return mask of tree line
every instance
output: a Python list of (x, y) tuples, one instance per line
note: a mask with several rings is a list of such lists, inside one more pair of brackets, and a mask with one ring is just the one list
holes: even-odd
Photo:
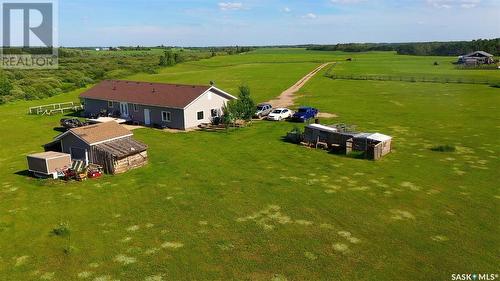
[[(101, 56), (89, 48), (58, 48), (59, 62), (59, 69), (0, 69), (0, 104), (15, 100), (30, 100), (39, 99), (78, 89), (105, 79), (117, 79), (138, 73), (144, 73), (155, 74), (162, 67), (172, 66), (178, 63), (208, 58), (219, 55), (239, 54), (253, 49), (246, 47), (188, 48), (190, 49), (163, 47), (164, 52), (160, 54), (147, 47), (136, 46), (138, 47), (120, 47), (116, 54)], [(3, 53), (14, 54), (30, 54), (47, 53), (47, 49), (39, 48), (5, 48)], [(119, 51), (129, 51), (131, 50), (146, 51), (135, 53), (122, 53)]]
[(458, 56), (480, 50), (484, 51), (496, 56), (500, 56), (500, 38), (496, 38), (494, 39), (481, 39), (469, 41), (437, 42), (394, 43), (353, 43), (330, 45), (312, 45), (307, 47), (308, 50), (329, 51), (359, 52), (376, 51), (395, 51), (399, 54), (404, 55), (433, 56)]

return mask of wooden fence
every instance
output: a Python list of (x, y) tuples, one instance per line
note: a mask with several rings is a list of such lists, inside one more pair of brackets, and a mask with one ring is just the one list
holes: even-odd
[(83, 107), (80, 103), (72, 102), (64, 102), (66, 103), (61, 103), (45, 105), (33, 107), (30, 107), (28, 111), (29, 114), (40, 115), (50, 115), (58, 113), (63, 113), (69, 111), (78, 111), (84, 108)]

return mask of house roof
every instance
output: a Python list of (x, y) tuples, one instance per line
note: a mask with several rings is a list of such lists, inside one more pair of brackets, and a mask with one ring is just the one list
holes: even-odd
[(480, 55), (486, 57), (493, 57), (493, 55), (483, 51), (476, 51), (465, 55), (464, 57), (469, 57), (477, 55)]
[(163, 107), (184, 108), (190, 104), (207, 91), (212, 89), (219, 94), (225, 96), (229, 99), (234, 99), (236, 98), (223, 91), (212, 86), (188, 85), (141, 82), (120, 80), (104, 80), (79, 96), (85, 98), (112, 101), (116, 101)]
[(72, 134), (79, 138), (85, 142), (90, 145), (95, 145), (101, 143), (110, 141), (125, 137), (132, 136), (132, 132), (127, 129), (119, 124), (113, 121), (109, 122), (92, 125), (76, 128), (71, 129), (64, 133), (56, 137), (56, 141), (62, 138), (68, 134)]

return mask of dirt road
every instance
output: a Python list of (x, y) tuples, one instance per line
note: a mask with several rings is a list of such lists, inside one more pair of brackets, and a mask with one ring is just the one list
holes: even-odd
[(283, 92), (276, 98), (267, 102), (275, 108), (280, 107), (289, 107), (294, 105), (294, 99), (296, 98), (295, 93), (299, 91), (304, 85), (320, 71), (325, 67), (333, 63), (329, 62), (319, 66), (310, 73), (305, 76), (301, 79), (295, 84), (288, 89)]

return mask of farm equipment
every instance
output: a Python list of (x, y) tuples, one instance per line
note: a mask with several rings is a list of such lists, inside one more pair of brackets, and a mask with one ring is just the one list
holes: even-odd
[(90, 164), (87, 170), (87, 174), (88, 178), (92, 179), (93, 178), (98, 178), (102, 176), (103, 175), (103, 171), (102, 166), (93, 164)]
[(63, 170), (63, 179), (67, 181), (74, 179), (75, 179), (76, 175), (76, 173), (73, 169), (69, 168), (65, 170)]

